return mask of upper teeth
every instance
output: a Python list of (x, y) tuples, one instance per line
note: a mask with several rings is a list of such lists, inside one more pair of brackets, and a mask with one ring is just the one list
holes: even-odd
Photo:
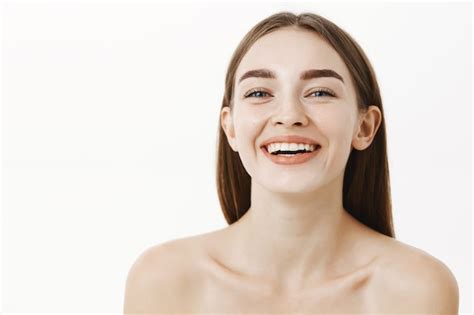
[(311, 144), (307, 144), (287, 143), (272, 143), (266, 146), (269, 153), (272, 153), (276, 151), (297, 151), (299, 150), (314, 151), (315, 146)]

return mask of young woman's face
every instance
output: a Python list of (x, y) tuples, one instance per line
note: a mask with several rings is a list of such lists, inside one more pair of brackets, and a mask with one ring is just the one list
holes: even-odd
[[(359, 128), (359, 114), (357, 110), (355, 91), (347, 68), (335, 50), (315, 33), (309, 31), (290, 29), (281, 29), (264, 36), (255, 42), (242, 60), (236, 71), (233, 99), (233, 109), (231, 114), (228, 107), (223, 108), (221, 115), (222, 125), (233, 150), (238, 152), (245, 168), (253, 180), (268, 189), (277, 192), (311, 192), (329, 183), (339, 176), (343, 176), (344, 169), (353, 145), (353, 140)], [(321, 146), (315, 157), (302, 163), (284, 165), (276, 163), (265, 154), (262, 144), (271, 137), (293, 135), (308, 137)], [(332, 76), (301, 78), (302, 73), (312, 69), (324, 69), (334, 71)], [(274, 73), (274, 78), (249, 76), (240, 80), (249, 70), (265, 69)], [(276, 141), (281, 142), (302, 143), (299, 141)]]

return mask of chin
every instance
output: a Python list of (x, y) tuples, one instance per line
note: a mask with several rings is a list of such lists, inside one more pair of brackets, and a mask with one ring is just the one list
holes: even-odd
[(320, 187), (319, 183), (309, 182), (303, 182), (297, 180), (293, 181), (286, 181), (282, 182), (274, 181), (270, 183), (264, 183), (262, 186), (266, 188), (266, 189), (275, 193), (282, 193), (301, 194), (310, 193), (316, 191)]

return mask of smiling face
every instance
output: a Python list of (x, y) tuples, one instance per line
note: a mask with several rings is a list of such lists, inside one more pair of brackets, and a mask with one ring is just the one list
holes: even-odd
[[(356, 104), (356, 93), (348, 70), (343, 61), (334, 49), (314, 32), (292, 28), (283, 28), (259, 38), (244, 56), (236, 70), (232, 110), (228, 107), (223, 108), (221, 114), (222, 126), (232, 149), (238, 153), (246, 170), (254, 181), (274, 192), (308, 192), (316, 190), (343, 175), (349, 155), (353, 147), (360, 150), (364, 149), (369, 145), (380, 123), (380, 112), (377, 107), (371, 105), (368, 114), (359, 113)], [(318, 153), (312, 158), (302, 163), (287, 165), (277, 164), (265, 154), (262, 144), (271, 137), (287, 135), (302, 136), (313, 140), (321, 146)], [(359, 134), (364, 129), (368, 135)], [(368, 124), (368, 128), (363, 128), (363, 124)], [(280, 141), (300, 143), (300, 141)], [(265, 71), (250, 72), (257, 69)]]

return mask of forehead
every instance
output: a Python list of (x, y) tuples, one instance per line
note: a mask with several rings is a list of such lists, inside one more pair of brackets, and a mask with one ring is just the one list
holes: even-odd
[(333, 48), (314, 32), (306, 30), (296, 29), (281, 29), (265, 35), (257, 40), (250, 48), (241, 61), (236, 72), (236, 78), (238, 78), (244, 73), (249, 70), (261, 68), (268, 68), (274, 71), (279, 75), (287, 77), (299, 76), (302, 71), (309, 69), (331, 69), (337, 72), (343, 77), (345, 82), (349, 82), (349, 72), (342, 59)]

